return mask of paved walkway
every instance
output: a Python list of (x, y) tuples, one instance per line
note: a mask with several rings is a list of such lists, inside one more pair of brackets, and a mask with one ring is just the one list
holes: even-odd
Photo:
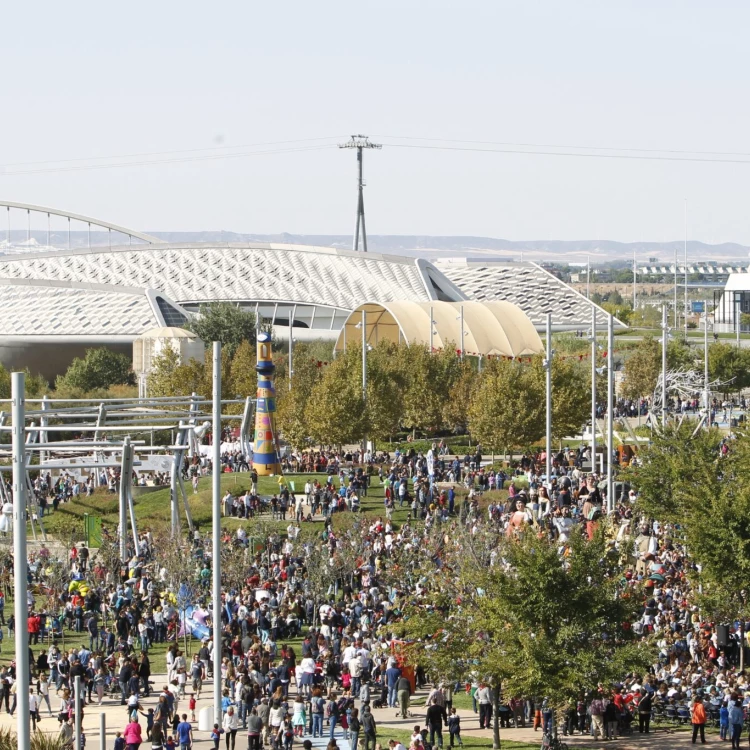
[[(83, 729), (86, 735), (86, 750), (113, 749), (115, 732), (123, 730), (127, 721), (126, 708), (120, 705), (119, 700), (106, 699), (102, 706), (86, 705), (84, 711)], [(692, 747), (690, 731), (671, 732), (659, 728), (651, 735), (636, 735), (611, 742), (595, 740), (588, 736), (576, 736), (563, 739), (571, 747), (584, 747), (594, 750), (605, 747), (626, 750), (675, 750)], [(403, 719), (396, 717), (394, 709), (373, 709), (379, 729), (379, 742), (387, 750), (388, 728), (410, 732), (416, 724), (425, 726), (424, 693), (420, 693), (415, 700), (423, 705), (414, 705), (411, 718)], [(492, 730), (480, 730), (477, 715), (470, 710), (460, 709), (463, 738), (486, 738), (491, 748)], [(541, 731), (535, 732), (531, 729), (502, 729), (501, 740), (513, 740), (519, 742), (527, 742), (540, 746), (542, 739)], [(57, 734), (59, 730), (57, 715), (59, 699), (52, 696), (52, 718), (44, 707), (39, 729), (46, 733)], [(166, 675), (152, 675), (156, 690), (149, 699), (141, 700), (144, 709), (155, 706), (159, 691), (166, 682)], [(212, 747), (208, 732), (198, 732), (198, 723), (194, 722), (194, 743), (197, 748), (207, 748)], [(200, 709), (211, 705), (213, 693), (211, 680), (197, 703), (196, 718), (198, 718)], [(6, 727), (15, 730), (17, 719), (4, 712), (0, 714), (0, 728)], [(106, 739), (104, 744), (100, 744), (99, 726), (101, 712), (106, 716)], [(245, 733), (241, 729), (236, 738), (237, 750), (246, 750), (247, 741)], [(350, 750), (341, 730), (337, 728), (336, 737), (340, 750)], [(323, 750), (327, 743), (326, 739), (317, 739), (312, 743), (317, 750)], [(187, 699), (179, 701), (178, 707), (179, 713), (188, 712)], [(143, 750), (149, 750), (150, 744), (145, 741), (145, 720), (141, 720), (144, 742), (141, 746)], [(709, 738), (709, 744), (719, 743), (718, 736), (714, 735)], [(294, 746), (299, 750), (302, 744), (297, 739)], [(448, 735), (446, 728), (444, 734), (447, 747)], [(747, 740), (743, 736), (743, 745)]]

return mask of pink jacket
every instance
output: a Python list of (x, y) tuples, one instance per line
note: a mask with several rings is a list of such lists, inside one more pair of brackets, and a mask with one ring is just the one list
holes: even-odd
[(126, 744), (140, 744), (142, 741), (141, 728), (139, 723), (135, 722), (129, 722), (122, 734)]

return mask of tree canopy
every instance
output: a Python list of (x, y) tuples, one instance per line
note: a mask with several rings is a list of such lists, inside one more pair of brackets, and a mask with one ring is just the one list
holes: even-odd
[(256, 341), (256, 317), (254, 313), (244, 310), (236, 305), (228, 302), (214, 302), (200, 306), (199, 314), (187, 323), (186, 327), (200, 337), (207, 346), (216, 341), (220, 341), (223, 348), (227, 350), (231, 358), (242, 342), (247, 342), (254, 348)]
[(83, 358), (75, 358), (64, 375), (57, 377), (56, 388), (67, 388), (86, 392), (98, 389), (106, 389), (114, 385), (124, 384), (133, 385), (135, 381), (130, 359), (127, 355), (103, 347), (88, 349)]

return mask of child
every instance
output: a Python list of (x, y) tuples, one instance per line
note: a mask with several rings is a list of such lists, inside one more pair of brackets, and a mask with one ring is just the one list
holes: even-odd
[(185, 697), (185, 688), (187, 681), (187, 675), (186, 670), (183, 668), (178, 671), (177, 678), (178, 685), (177, 696), (178, 698)]
[(283, 738), (284, 746), (285, 750), (292, 750), (293, 742), (295, 734), (295, 731), (290, 718), (287, 716), (284, 720), (279, 733), (279, 739)]
[(154, 723), (154, 709), (150, 707), (146, 713), (140, 712), (142, 716), (145, 716), (147, 724), (147, 739), (149, 742), (152, 738)]
[(219, 750), (219, 745), (221, 736), (224, 730), (220, 728), (218, 723), (215, 723), (212, 731), (210, 737), (214, 744), (214, 750)]
[(721, 741), (726, 741), (729, 734), (729, 710), (726, 702), (723, 702), (721, 706), (719, 714), (720, 724), (720, 737)]
[(416, 725), (412, 734), (410, 738), (410, 743), (412, 746), (415, 742), (415, 740), (421, 740), (420, 726)]
[(448, 720), (448, 726), (450, 738), (450, 747), (454, 747), (454, 740), (457, 740), (460, 747), (463, 747), (463, 744), (460, 732), (460, 717), (457, 713), (456, 708), (452, 708)]
[(195, 693), (190, 695), (189, 704), (189, 708), (191, 716), (191, 722), (196, 722), (195, 714), (196, 704), (196, 700)]
[(125, 750), (125, 741), (120, 731), (116, 731), (116, 737), (114, 745), (114, 750)]
[(303, 737), (306, 723), (306, 711), (304, 703), (301, 696), (298, 695), (293, 704), (293, 712), (292, 723), (294, 727), (295, 735), (299, 737)]
[(165, 746), (166, 750), (176, 750), (176, 744), (173, 736), (169, 735), (165, 744)]

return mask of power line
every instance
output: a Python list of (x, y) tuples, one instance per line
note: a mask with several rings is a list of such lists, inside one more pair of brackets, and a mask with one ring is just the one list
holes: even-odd
[(607, 154), (554, 151), (510, 149), (497, 149), (473, 147), (443, 146), (438, 145), (385, 143), (390, 148), (424, 149), (431, 150), (473, 152), (530, 155), (576, 157), (585, 158), (657, 161), (684, 162), (750, 164), (750, 159), (734, 159), (724, 158), (718, 159), (694, 157), (658, 156), (613, 153)]
[(480, 145), (488, 145), (525, 148), (546, 148), (621, 152), (644, 153), (658, 153), (692, 155), (741, 156), (750, 158), (750, 152), (717, 151), (658, 149), (639, 148), (605, 147), (531, 143), (501, 142), (490, 141), (436, 138), (405, 136), (385, 135), (377, 135), (381, 138), (392, 138), (396, 140), (419, 141), (426, 141), (444, 143), (464, 143)]
[(336, 141), (343, 136), (331, 136), (256, 143), (186, 149), (135, 153), (104, 156), (82, 157), (25, 162), (20, 162), (0, 164), (0, 168), (5, 168), (21, 166), (36, 166), (48, 164), (61, 164), (88, 161), (97, 161), (113, 159), (139, 158), (153, 156), (162, 156), (186, 153), (192, 153), (231, 149), (257, 148), (263, 146), (269, 146), (329, 140)]
[(169, 164), (173, 164), (248, 157), (322, 150), (336, 148), (335, 144), (260, 151), (231, 154), (220, 154), (170, 159), (123, 162), (117, 163), (73, 166), (43, 169), (21, 170), (0, 172), (0, 176), (12, 176), (95, 170)]

